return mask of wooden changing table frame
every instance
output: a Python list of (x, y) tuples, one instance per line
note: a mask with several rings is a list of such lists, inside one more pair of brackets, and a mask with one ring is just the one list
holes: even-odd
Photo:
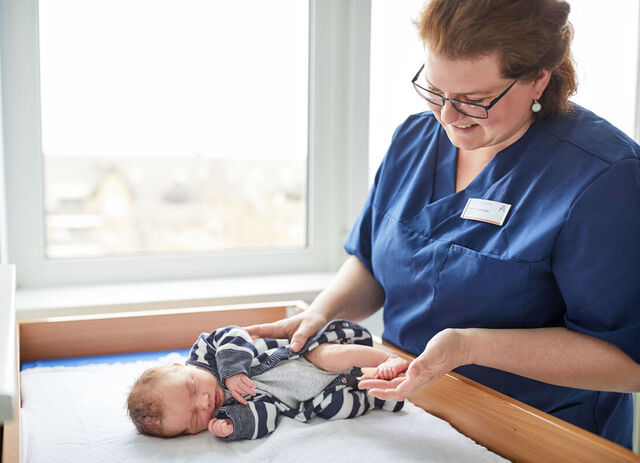
[[(409, 399), (415, 404), (452, 424), (456, 429), (499, 455), (514, 461), (640, 462), (640, 457), (627, 449), (454, 373), (450, 373), (418, 391)], [(49, 358), (84, 356), (187, 348), (201, 332), (232, 324), (244, 326), (278, 320), (296, 310), (304, 310), (306, 303), (298, 301), (276, 303), (138, 312), (72, 317), (60, 317), (41, 320), (18, 322), (17, 327), (17, 362)], [(20, 459), (19, 411), (15, 410), (14, 419), (4, 425), (2, 463), (18, 463)], [(381, 347), (408, 359), (413, 356), (384, 343)], [(17, 377), (19, 392), (19, 373)]]

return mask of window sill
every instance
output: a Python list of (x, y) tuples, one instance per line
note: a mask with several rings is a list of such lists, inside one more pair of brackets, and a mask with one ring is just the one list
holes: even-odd
[(176, 308), (278, 301), (279, 300), (303, 300), (309, 304), (329, 283), (335, 273), (316, 273), (292, 274), (228, 278), (154, 282), (111, 285), (81, 286), (17, 290), (15, 303), (17, 321), (64, 316)]

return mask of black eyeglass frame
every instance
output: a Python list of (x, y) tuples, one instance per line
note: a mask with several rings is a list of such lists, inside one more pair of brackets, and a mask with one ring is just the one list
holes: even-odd
[[(421, 86), (416, 82), (425, 65), (423, 64), (418, 71), (412, 80), (414, 88), (418, 94), (420, 96), (428, 102), (437, 106), (444, 107), (445, 102), (448, 101), (452, 104), (453, 108), (459, 112), (469, 117), (480, 119), (488, 119), (488, 111), (518, 82), (519, 78), (515, 79), (508, 87), (487, 105), (482, 105), (445, 97)], [(483, 108), (485, 112), (485, 116), (476, 116), (468, 114), (457, 107), (455, 103), (463, 104), (481, 108)], [(442, 101), (442, 105), (430, 100), (418, 90), (418, 88), (441, 99)]]

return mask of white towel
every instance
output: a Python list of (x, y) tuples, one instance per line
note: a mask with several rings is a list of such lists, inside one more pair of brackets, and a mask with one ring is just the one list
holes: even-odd
[[(130, 387), (141, 372), (159, 361), (130, 363), (100, 364), (75, 367), (38, 367), (21, 372), (23, 402), (21, 411), (22, 427), (23, 461), (31, 463), (82, 462), (185, 462), (192, 463), (217, 461), (228, 463), (253, 461), (258, 462), (287, 462), (305, 463), (331, 461), (350, 462), (379, 461), (412, 462), (501, 462), (505, 460), (461, 434), (444, 421), (407, 402), (403, 410), (397, 413), (375, 410), (355, 419), (331, 421), (315, 418), (306, 423), (300, 423), (282, 416), (275, 433), (258, 440), (223, 442), (206, 432), (196, 435), (166, 439), (139, 435), (126, 415), (126, 398)], [(183, 361), (177, 354), (171, 354), (159, 363)]]

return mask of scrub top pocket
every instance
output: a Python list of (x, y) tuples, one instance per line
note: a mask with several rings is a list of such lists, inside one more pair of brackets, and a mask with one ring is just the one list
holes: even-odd
[(456, 327), (517, 328), (523, 326), (528, 304), (528, 284), (530, 272), (530, 264), (501, 258), (483, 253), (452, 243), (436, 278), (433, 306), (434, 315), (454, 319), (461, 323)]

